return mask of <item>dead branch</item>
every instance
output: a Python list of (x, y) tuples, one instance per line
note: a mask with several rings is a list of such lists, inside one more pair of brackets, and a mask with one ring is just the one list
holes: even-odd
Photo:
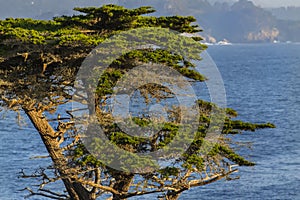
[[(71, 149), (72, 147), (76, 146), (80, 138), (80, 136), (75, 136), (74, 139), (71, 144), (68, 145), (62, 148), (62, 151), (66, 151)], [(63, 142), (59, 141), (59, 145), (60, 144)]]
[(31, 159), (40, 159), (49, 158), (51, 156), (48, 155), (46, 156), (35, 156), (29, 158)]
[(61, 118), (57, 119), (59, 118), (48, 119), (47, 121), (49, 122), (53, 122), (63, 120), (70, 120), (73, 118), (69, 118), (65, 117), (67, 118)]
[(206, 185), (221, 179), (228, 176), (229, 175), (238, 171), (238, 169), (234, 169), (234, 170), (226, 172), (227, 173), (219, 174), (215, 174), (214, 176), (208, 177), (204, 179), (200, 180), (193, 180), (189, 182), (189, 186), (192, 187), (194, 187)]
[(27, 192), (31, 193), (24, 198), (28, 198), (32, 196), (41, 196), (46, 197), (51, 199), (62, 200), (68, 200), (69, 198), (68, 196), (63, 194), (55, 193), (51, 191), (43, 189), (40, 189), (38, 190), (43, 192), (35, 192), (31, 189), (27, 187), (19, 191), (29, 191)]
[[(101, 183), (101, 179), (100, 175), (101, 177), (101, 172), (99, 168), (97, 168), (94, 170), (95, 176), (95, 182), (94, 180), (95, 184), (99, 185)], [(95, 187), (93, 187), (93, 189), (91, 191), (92, 194), (96, 194), (96, 192), (97, 188)]]
[(106, 186), (99, 184), (93, 183), (95, 182), (85, 180), (75, 177), (75, 179), (76, 181), (85, 185), (89, 185), (89, 186), (93, 187), (106, 191), (106, 192), (110, 192), (117, 195), (121, 195), (119, 194), (121, 193), (116, 190), (108, 186)]
[(42, 182), (40, 185), (38, 185), (40, 189), (43, 189), (44, 186), (50, 183), (56, 182), (57, 181), (61, 179), (61, 177), (57, 175), (56, 174), (55, 178), (51, 178), (45, 173), (46, 169), (42, 168), (41, 168), (37, 170), (33, 173), (34, 174), (28, 175), (26, 174), (23, 169), (18, 173), (22, 175), (19, 176), (19, 178), (41, 178)]

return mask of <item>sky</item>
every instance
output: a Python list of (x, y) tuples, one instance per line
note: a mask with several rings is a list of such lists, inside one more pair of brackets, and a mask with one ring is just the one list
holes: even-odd
[(288, 6), (300, 6), (300, 0), (253, 0), (253, 2), (257, 5), (259, 5), (263, 7), (278, 7), (285, 6), (283, 7)]
[[(254, 5), (258, 5), (262, 7), (279, 7), (296, 6), (300, 6), (300, 0), (251, 0), (256, 4)], [(239, 0), (208, 0), (209, 2), (220, 1), (220, 2), (225, 1), (232, 2), (237, 1)]]

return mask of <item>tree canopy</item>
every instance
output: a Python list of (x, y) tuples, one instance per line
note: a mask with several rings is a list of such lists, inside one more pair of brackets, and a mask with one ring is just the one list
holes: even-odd
[[(151, 118), (147, 113), (135, 113), (123, 120), (138, 135), (128, 134), (116, 120), (108, 105), (112, 100), (115, 89), (121, 93), (132, 88), (130, 84), (141, 84), (131, 95), (136, 95), (146, 106), (157, 102), (172, 102), (177, 95), (163, 84), (151, 83), (142, 84), (142, 80), (155, 75), (148, 73), (142, 73), (131, 79), (129, 83), (121, 82), (128, 72), (144, 65), (165, 77), (164, 70), (168, 69), (190, 82), (202, 82), (208, 79), (195, 69), (195, 60), (201, 60), (200, 53), (207, 48), (200, 43), (201, 37), (194, 35), (201, 30), (194, 23), (196, 18), (189, 16), (154, 17), (149, 15), (155, 11), (150, 7), (130, 9), (114, 5), (106, 5), (99, 8), (74, 8), (82, 14), (58, 17), (48, 21), (28, 19), (8, 19), (0, 21), (0, 105), (5, 108), (24, 113), (36, 128), (53, 162), (50, 168), (41, 170), (37, 173), (30, 175), (23, 172), (22, 178), (41, 178), (42, 182), (37, 191), (29, 189), (30, 195), (39, 195), (55, 199), (90, 200), (101, 198), (124, 199), (135, 196), (156, 193), (163, 199), (177, 199), (182, 192), (194, 187), (205, 185), (227, 177), (238, 170), (231, 167), (235, 164), (242, 166), (254, 166), (253, 162), (247, 160), (235, 151), (227, 135), (264, 128), (274, 128), (273, 124), (254, 124), (232, 119), (238, 115), (233, 109), (219, 107), (213, 103), (200, 100), (194, 102), (200, 113), (191, 119), (181, 120), (185, 109), (173, 103), (166, 111), (168, 120)], [(158, 162), (154, 163), (147, 157), (136, 156), (142, 153), (146, 155), (167, 149), (174, 139), (181, 144), (188, 140), (189, 146), (162, 157), (158, 156)], [(93, 154), (84, 141), (85, 131), (91, 132), (97, 135), (99, 130), (95, 125), (99, 126), (105, 137), (111, 145), (128, 153), (119, 158), (100, 135), (89, 142), (100, 154)], [(222, 120), (223, 127), (213, 127), (214, 131), (219, 131), (223, 134), (204, 155), (201, 147), (212, 145), (205, 140), (208, 128), (217, 120)], [(70, 103), (82, 104), (82, 110), (95, 117), (84, 121), (88, 128), (82, 131), (78, 125), (84, 116), (78, 117), (74, 114), (81, 109), (74, 110)], [(47, 184), (62, 180), (66, 190), (61, 193), (47, 189)], [(76, 78), (83, 63), (91, 65), (91, 71), (86, 71), (80, 83)], [(148, 138), (146, 133), (137, 133), (143, 130), (149, 130), (157, 130)], [(127, 46), (136, 46), (119, 54), (115, 53)], [(180, 33), (191, 34), (193, 37), (184, 37)], [(116, 169), (111, 162), (116, 162), (120, 169)], [(114, 43), (114, 48), (104, 48), (112, 43)], [(219, 117), (212, 117), (212, 109)], [(92, 90), (87, 89), (96, 83), (96, 87)], [(116, 58), (109, 57), (112, 53)], [(133, 43), (128, 43), (129, 37)], [(90, 58), (95, 62), (89, 63)]]

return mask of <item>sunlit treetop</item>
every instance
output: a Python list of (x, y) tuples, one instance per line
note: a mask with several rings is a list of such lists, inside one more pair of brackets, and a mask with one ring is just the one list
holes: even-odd
[(124, 7), (113, 5), (107, 5), (100, 8), (75, 8), (74, 10), (81, 12), (82, 14), (71, 16), (56, 17), (52, 20), (47, 21), (28, 19), (14, 19), (10, 18), (2, 21), (0, 21), (0, 38), (2, 44), (9, 48), (11, 45), (15, 45), (18, 41), (23, 43), (39, 45), (71, 45), (73, 46), (79, 43), (87, 45), (96, 45), (102, 42), (106, 38), (120, 31), (141, 27), (155, 27), (170, 28), (173, 30), (181, 32), (194, 33), (199, 31), (198, 26), (190, 24), (196, 21), (194, 17), (184, 17), (180, 16), (166, 17), (161, 17), (143, 16), (141, 15), (153, 13), (155, 10), (150, 7), (143, 7), (135, 9), (125, 9)]

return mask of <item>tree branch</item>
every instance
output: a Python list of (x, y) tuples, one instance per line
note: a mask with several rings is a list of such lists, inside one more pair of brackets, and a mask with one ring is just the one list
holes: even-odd
[[(32, 196), (41, 196), (46, 197), (51, 199), (62, 200), (67, 200), (70, 198), (66, 195), (64, 195), (52, 192), (48, 190), (40, 189), (42, 192), (35, 192), (31, 189), (27, 187), (19, 191), (28, 191), (31, 193), (24, 198), (28, 198)], [(44, 192), (46, 193), (43, 193)], [(47, 194), (48, 193), (50, 194)]]
[(189, 186), (192, 187), (194, 187), (206, 185), (221, 179), (235, 172), (238, 172), (238, 169), (233, 169), (235, 170), (232, 170), (223, 174), (217, 174), (213, 176), (206, 178), (202, 180), (193, 180), (189, 182)]
[(76, 178), (76, 181), (83, 184), (88, 185), (92, 187), (94, 187), (105, 191), (110, 192), (117, 195), (120, 195), (120, 193), (116, 190), (110, 187), (101, 185), (99, 184), (93, 183), (95, 182), (87, 181), (82, 179)]

